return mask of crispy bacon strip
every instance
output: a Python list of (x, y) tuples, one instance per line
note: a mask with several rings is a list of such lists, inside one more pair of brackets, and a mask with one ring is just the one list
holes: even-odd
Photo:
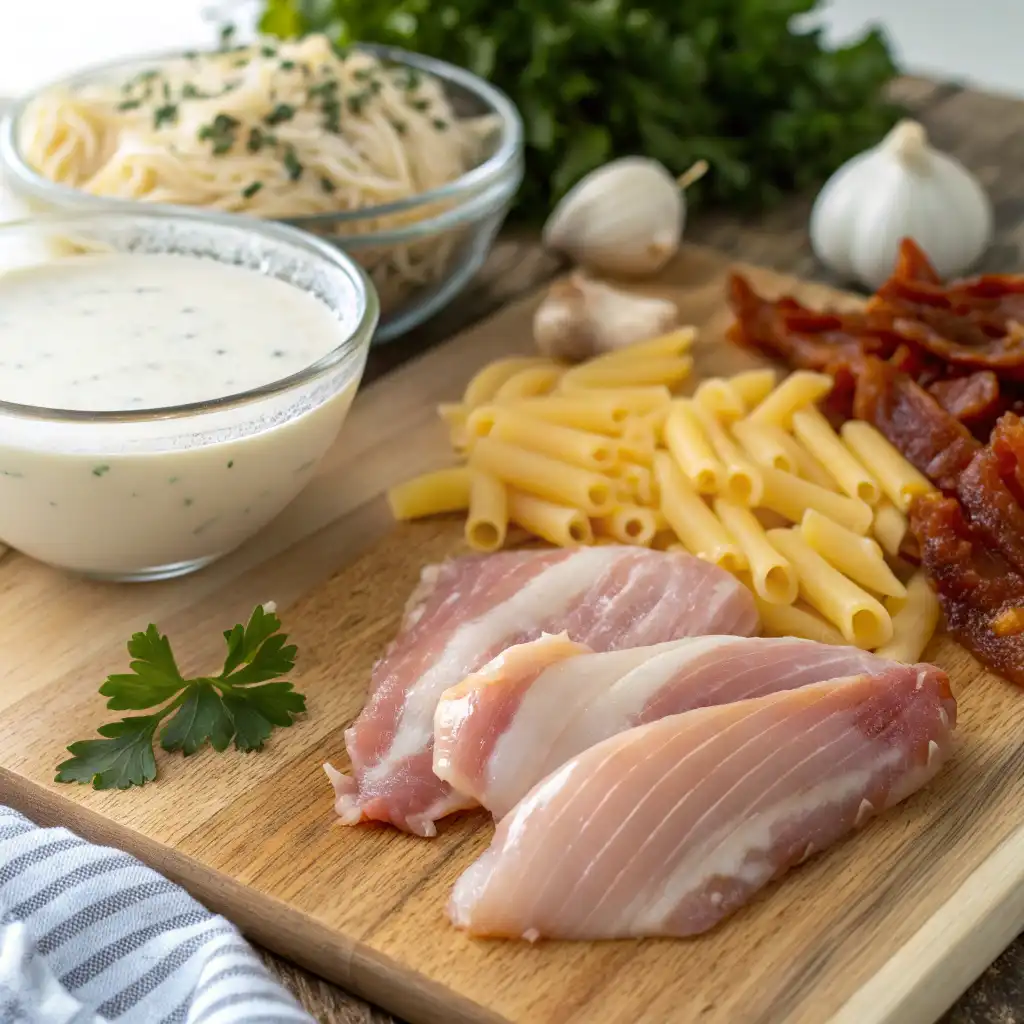
[(955, 494), (960, 476), (981, 446), (964, 426), (946, 412), (937, 401), (909, 377), (882, 360), (869, 357), (864, 362), (859, 373), (853, 407), (854, 416), (872, 423), (908, 460), (944, 492)]
[[(1007, 401), (1001, 393), (998, 377), (992, 371), (982, 370), (962, 377), (936, 381), (927, 387), (928, 391), (947, 412), (971, 430), (977, 430), (986, 437), (999, 415), (1008, 410)], [(915, 374), (916, 379), (921, 383), (921, 378)]]
[(957, 494), (971, 524), (1017, 570), (1024, 574), (1024, 509), (1021, 504), (1024, 488), (1024, 424), (1014, 413), (1007, 413), (996, 425), (989, 445), (977, 452), (959, 480)]
[(969, 527), (956, 500), (936, 495), (926, 495), (916, 499), (911, 508), (911, 527), (920, 544), (923, 564), (938, 594), (949, 632), (987, 666), (1018, 685), (1024, 686), (1024, 633), (1002, 632), (1015, 610), (1024, 606), (1024, 578), (997, 552), (986, 550), (983, 538)]

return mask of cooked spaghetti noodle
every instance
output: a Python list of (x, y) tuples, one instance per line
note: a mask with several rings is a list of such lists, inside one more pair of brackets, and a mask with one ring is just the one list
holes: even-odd
[[(493, 117), (465, 118), (456, 115), (438, 80), (408, 67), (389, 65), (358, 49), (339, 56), (322, 34), (292, 42), (260, 41), (246, 48), (177, 57), (122, 81), (96, 80), (75, 89), (44, 91), (28, 106), (19, 122), (19, 144), (25, 161), (45, 178), (99, 196), (202, 207), (280, 219), (359, 210), (412, 197), (457, 179), (484, 158), (496, 126)], [(412, 289), (441, 278), (456, 240), (450, 234), (399, 247), (353, 253), (371, 272), (386, 308)], [(415, 210), (323, 229), (341, 235), (389, 230), (438, 214), (445, 204), (435, 203)]]

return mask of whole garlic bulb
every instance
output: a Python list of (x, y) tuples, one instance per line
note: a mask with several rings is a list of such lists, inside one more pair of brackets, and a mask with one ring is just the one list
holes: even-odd
[(656, 273), (679, 250), (686, 218), (685, 188), (707, 172), (707, 164), (701, 161), (677, 181), (659, 161), (633, 156), (612, 161), (586, 175), (559, 202), (544, 226), (542, 237), (545, 247), (567, 254), (578, 265), (590, 271), (625, 277), (638, 277)]
[(534, 340), (539, 350), (550, 357), (575, 362), (663, 334), (678, 323), (678, 311), (675, 303), (668, 300), (635, 295), (587, 277), (578, 270), (567, 278), (553, 283), (535, 313), (533, 324)]
[(993, 206), (978, 181), (958, 160), (931, 147), (922, 125), (907, 119), (897, 124), (879, 144), (853, 158), (837, 170), (818, 194), (810, 218), (811, 245), (821, 262), (840, 275), (875, 289), (892, 273), (901, 238), (912, 237), (922, 248), (943, 278), (959, 275), (976, 262), (991, 242), (993, 230)]

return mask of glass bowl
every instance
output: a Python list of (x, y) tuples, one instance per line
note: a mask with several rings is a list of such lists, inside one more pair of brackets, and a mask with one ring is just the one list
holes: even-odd
[[(360, 47), (387, 62), (414, 69), (439, 79), (455, 111), (462, 116), (494, 115), (497, 126), (484, 161), (454, 182), (407, 199), (348, 212), (291, 218), (282, 221), (319, 236), (347, 251), (367, 272), (378, 291), (382, 314), (374, 341), (389, 341), (425, 321), (450, 302), (481, 268), (523, 179), (523, 126), (517, 110), (506, 95), (477, 76), (451, 64), (395, 48), (367, 44)], [(0, 175), (32, 210), (101, 209), (139, 209), (140, 201), (100, 197), (45, 179), (25, 162), (18, 146), (18, 121), (36, 92), (13, 103), (0, 125)], [(185, 53), (177, 51), (115, 62), (84, 70), (45, 87), (72, 89), (106, 76), (119, 80)]]
[(0, 263), (28, 265), (98, 251), (132, 254), (181, 254), (250, 269), (304, 289), (324, 302), (337, 320), (337, 343), (324, 357), (285, 378), (241, 393), (190, 404), (137, 411), (87, 411), (43, 408), (0, 400), (0, 540), (39, 561), (98, 579), (124, 581), (165, 579), (195, 571), (240, 545), (281, 512), (311, 479), (315, 468), (335, 440), (359, 384), (379, 312), (376, 296), (364, 272), (339, 249), (286, 225), (221, 215), (152, 208), (130, 212), (102, 212), (55, 215), (0, 226)]

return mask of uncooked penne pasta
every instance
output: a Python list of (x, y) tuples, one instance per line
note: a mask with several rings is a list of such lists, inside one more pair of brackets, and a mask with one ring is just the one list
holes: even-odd
[(508, 495), (508, 508), (510, 520), (533, 535), (560, 547), (569, 547), (593, 543), (594, 539), (590, 522), (583, 512), (578, 509), (552, 502), (516, 491), (510, 491)]
[(837, 629), (811, 608), (800, 602), (789, 605), (767, 603), (755, 593), (754, 598), (760, 616), (763, 636), (784, 637), (790, 636), (829, 644), (845, 646), (848, 642)]
[(692, 347), (696, 338), (696, 329), (691, 326), (683, 326), (666, 333), (644, 341), (634, 343), (599, 355), (587, 361), (588, 366), (618, 364), (625, 360), (657, 358), (676, 358), (686, 355)]
[(756, 465), (778, 469), (790, 473), (797, 473), (798, 463), (793, 455), (792, 448), (796, 443), (781, 428), (751, 423), (747, 420), (741, 420), (732, 424), (732, 433), (742, 448)]
[(606, 472), (616, 459), (619, 443), (607, 437), (537, 420), (514, 408), (498, 409), (496, 413), (493, 427), (487, 435), (491, 438), (538, 452), (580, 467), (598, 472)]
[(908, 518), (885, 497), (875, 506), (872, 532), (884, 551), (890, 556), (894, 558), (899, 556), (902, 543), (909, 528)]
[(677, 357), (655, 357), (624, 360), (603, 364), (582, 363), (566, 371), (560, 380), (560, 389), (568, 394), (583, 389), (618, 389), (626, 387), (663, 385), (670, 388), (676, 386), (688, 377), (692, 369), (693, 363), (691, 356)]
[(646, 466), (633, 463), (626, 462), (619, 464), (623, 484), (627, 487), (631, 500), (641, 505), (652, 506), (657, 503), (652, 470)]
[(889, 642), (893, 635), (892, 619), (887, 610), (876, 599), (854, 583), (827, 562), (804, 541), (797, 529), (768, 530), (767, 539), (792, 565), (798, 575), (800, 596), (826, 619), (838, 628), (847, 642), (863, 649), (874, 649)]
[(723, 423), (732, 423), (745, 416), (746, 408), (744, 401), (728, 379), (720, 378), (711, 378), (701, 383), (696, 389), (693, 396), (695, 403), (708, 411)]
[(488, 472), (512, 488), (557, 503), (575, 507), (587, 515), (600, 515), (609, 510), (615, 497), (610, 480), (601, 475), (533, 451), (486, 437), (476, 441), (470, 456), (470, 465), (474, 470)]
[(498, 388), (492, 399), (497, 404), (548, 394), (555, 389), (565, 369), (552, 364), (545, 366), (537, 366), (525, 368), (513, 375)]
[[(628, 404), (618, 401), (613, 394), (603, 394), (599, 392), (588, 392), (577, 396), (549, 395), (509, 403), (502, 408), (513, 408), (535, 419), (611, 436), (620, 434), (622, 427), (632, 414), (632, 409)], [(493, 409), (492, 405), (476, 410)]]
[(484, 552), (498, 551), (505, 542), (508, 524), (508, 509), (507, 490), (504, 484), (490, 474), (472, 471), (469, 508), (464, 530), (467, 543), (472, 549)]
[(698, 492), (709, 494), (721, 493), (726, 471), (715, 454), (689, 401), (677, 400), (672, 406), (663, 428), (664, 442), (676, 464)]
[(654, 470), (660, 493), (661, 510), (678, 538), (691, 553), (733, 572), (741, 571), (746, 568), (746, 560), (740, 548), (729, 535), (725, 527), (699, 496), (672, 458), (664, 451), (655, 454)]
[(737, 445), (710, 411), (695, 401), (690, 406), (724, 471), (720, 493), (729, 500), (741, 505), (752, 507), (760, 503), (763, 493), (763, 482), (760, 469), (744, 456)]
[[(619, 387), (600, 389), (581, 389), (571, 393), (572, 399), (591, 401), (602, 403), (613, 402), (619, 407), (626, 408), (628, 416), (642, 416), (669, 405), (673, 397), (668, 386), (657, 384), (652, 385), (629, 387)], [(620, 430), (627, 421), (620, 424)]]
[(471, 474), (468, 466), (459, 466), (425, 473), (392, 487), (387, 493), (387, 500), (394, 518), (400, 520), (409, 520), (442, 513), (465, 511), (469, 507), (471, 486)]
[(791, 374), (778, 384), (749, 414), (748, 419), (752, 422), (760, 424), (770, 424), (789, 429), (793, 412), (815, 403), (830, 392), (834, 384), (833, 378), (828, 375), (806, 371), (798, 371)]
[(903, 597), (907, 590), (885, 562), (881, 547), (874, 539), (856, 534), (833, 521), (813, 508), (808, 508), (804, 514), (800, 527), (801, 536), (810, 547), (850, 579), (871, 591), (888, 596)]
[(735, 394), (739, 396), (747, 410), (751, 409), (759, 405), (776, 386), (777, 378), (776, 372), (769, 368), (764, 368), (740, 372), (728, 378), (730, 384)]
[(893, 639), (881, 647), (875, 652), (880, 656), (911, 665), (919, 661), (938, 625), (940, 614), (939, 601), (923, 572), (916, 572), (907, 583), (905, 598), (889, 598), (886, 603), (893, 620)]
[(654, 510), (623, 502), (615, 508), (611, 515), (595, 519), (592, 524), (595, 534), (611, 537), (623, 544), (645, 546), (650, 546), (658, 530), (658, 522)]
[(499, 388), (508, 380), (520, 371), (537, 366), (552, 365), (550, 360), (542, 357), (508, 357), (491, 362), (477, 372), (466, 387), (463, 397), (463, 404), (472, 409), (493, 399)]
[(866, 535), (872, 523), (872, 510), (865, 502), (826, 489), (788, 473), (762, 466), (761, 473), (764, 487), (761, 505), (784, 516), (794, 523), (800, 523), (807, 509), (812, 508), (860, 535)]
[(915, 496), (935, 491), (934, 486), (913, 466), (902, 455), (875, 427), (863, 421), (850, 420), (841, 427), (841, 437), (850, 449), (872, 474), (890, 501), (902, 512), (907, 512), (911, 501)]
[(823, 414), (815, 406), (808, 406), (794, 413), (792, 417), (792, 431), (810, 454), (825, 470), (843, 492), (872, 506), (878, 502), (881, 496), (881, 490), (878, 483), (844, 444)]
[(650, 466), (652, 461), (656, 444), (656, 436), (652, 425), (643, 417), (633, 417), (626, 425), (618, 444), (618, 459)]
[(748, 563), (750, 579), (755, 594), (768, 604), (792, 604), (798, 596), (798, 578), (791, 565), (770, 543), (764, 530), (758, 520), (748, 508), (722, 499), (715, 499), (713, 506), (716, 514), (741, 549)]

